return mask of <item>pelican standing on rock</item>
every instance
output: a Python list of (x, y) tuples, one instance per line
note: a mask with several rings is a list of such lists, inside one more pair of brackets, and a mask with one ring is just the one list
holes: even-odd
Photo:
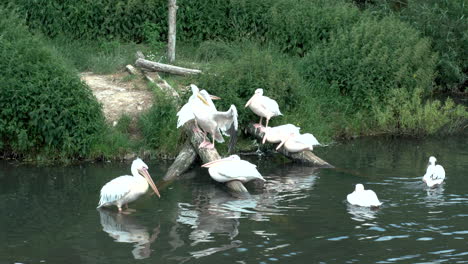
[(426, 183), (428, 187), (434, 187), (434, 186), (442, 184), (445, 178), (445, 172), (444, 168), (440, 165), (435, 165), (436, 159), (433, 155), (429, 159), (429, 164), (427, 168), (426, 172), (422, 179), (422, 181)]
[(378, 207), (382, 204), (379, 200), (375, 192), (371, 190), (364, 190), (364, 186), (361, 184), (356, 184), (355, 191), (352, 193), (347, 195), (347, 200), (350, 204), (359, 206), (368, 207)]
[(283, 139), (282, 137), (281, 142), (277, 147), (276, 150), (280, 149), (283, 145), (287, 151), (292, 153), (307, 150), (313, 151), (313, 146), (320, 145), (318, 141), (313, 135), (309, 133), (301, 134), (294, 133), (290, 133), (287, 135), (283, 135)]
[(259, 179), (265, 181), (265, 180), (255, 167), (257, 166), (245, 160), (241, 160), (238, 155), (231, 155), (229, 157), (206, 163), (201, 166), (202, 167), (209, 168), (209, 174), (215, 181), (224, 183), (225, 182), (236, 180), (240, 181), (244, 183), (252, 180)]
[(160, 194), (149, 173), (148, 172), (148, 167), (139, 157), (132, 162), (131, 169), (133, 176), (126, 175), (118, 177), (110, 181), (103, 186), (100, 193), (100, 200), (97, 208), (108, 207), (114, 205), (118, 207), (120, 213), (124, 204), (128, 210), (128, 203), (136, 200), (148, 190), (148, 183), (159, 198)]
[(187, 103), (181, 108), (177, 114), (178, 118), (177, 127), (178, 128), (182, 126), (187, 122), (195, 119), (192, 108), (193, 108), (193, 105), (197, 105), (199, 107), (206, 107), (212, 111), (216, 111), (216, 108), (212, 100), (217, 100), (221, 98), (210, 94), (205, 90), (200, 90), (196, 85), (192, 84), (190, 85), (192, 94)]
[(266, 123), (265, 128), (267, 127), (270, 119), (275, 116), (282, 115), (279, 109), (278, 103), (274, 100), (266, 96), (263, 96), (263, 89), (256, 89), (255, 93), (249, 100), (244, 107), (249, 107), (256, 115), (260, 116), (260, 120), (258, 124), (254, 124), (255, 127), (260, 129), (263, 133), (262, 122), (263, 117), (267, 118), (266, 119)]

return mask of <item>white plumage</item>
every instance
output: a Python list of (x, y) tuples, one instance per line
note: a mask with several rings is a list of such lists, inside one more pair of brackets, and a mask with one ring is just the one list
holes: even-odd
[(264, 132), (264, 135), (262, 143), (264, 143), (267, 141), (270, 143), (280, 143), (282, 139), (291, 134), (291, 133), (295, 134), (299, 134), (300, 128), (294, 125), (290, 124), (284, 124), (286, 125), (282, 125), (274, 127), (267, 127)]
[(177, 127), (178, 128), (182, 126), (187, 122), (195, 119), (195, 117), (192, 109), (195, 106), (199, 108), (205, 107), (210, 110), (216, 111), (216, 108), (212, 100), (220, 99), (219, 97), (211, 95), (205, 90), (200, 91), (196, 85), (192, 84), (190, 85), (192, 92), (192, 94), (187, 103), (181, 108), (177, 114), (178, 118)]
[(231, 156), (204, 164), (202, 167), (209, 168), (209, 173), (212, 178), (216, 181), (221, 182), (226, 182), (234, 180), (238, 180), (242, 182), (247, 182), (255, 179), (259, 179), (265, 181), (261, 174), (257, 170), (255, 165), (247, 161), (243, 160), (242, 161), (238, 155), (231, 155)]
[(309, 133), (302, 134), (292, 133), (288, 134), (290, 135), (283, 135), (283, 137), (280, 144), (277, 146), (276, 150), (281, 149), (279, 148), (284, 147), (287, 151), (292, 153), (307, 150), (313, 151), (313, 146), (321, 145), (318, 141), (313, 135)]
[(122, 211), (122, 206), (127, 204), (137, 199), (147, 191), (149, 184), (156, 194), (160, 197), (159, 191), (148, 173), (148, 167), (141, 159), (137, 158), (132, 162), (131, 169), (133, 176), (129, 176), (127, 175), (118, 177), (110, 181), (103, 186), (100, 193), (100, 200), (97, 208), (106, 207), (114, 205), (118, 207), (119, 212)]
[(422, 179), (427, 185), (429, 187), (434, 187), (434, 186), (442, 184), (445, 178), (445, 172), (444, 168), (440, 165), (435, 165), (436, 159), (433, 155), (429, 159), (429, 164), (427, 168), (426, 172)]
[(375, 192), (371, 190), (364, 190), (364, 186), (361, 184), (356, 184), (355, 191), (352, 193), (347, 195), (347, 200), (350, 204), (359, 206), (368, 207), (377, 207), (381, 205), (382, 204), (379, 200)]
[(266, 118), (266, 123), (265, 127), (267, 127), (270, 119), (275, 116), (282, 115), (279, 109), (278, 103), (274, 100), (266, 96), (263, 96), (263, 89), (257, 89), (254, 94), (249, 100), (244, 107), (249, 107), (256, 115), (260, 116), (259, 124), (256, 124), (256, 127), (262, 127), (262, 121), (263, 117)]

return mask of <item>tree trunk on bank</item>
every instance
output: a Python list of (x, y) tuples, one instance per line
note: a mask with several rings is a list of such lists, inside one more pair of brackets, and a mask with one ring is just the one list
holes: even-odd
[(185, 68), (156, 62), (151, 61), (144, 59), (138, 58), (135, 63), (136, 66), (143, 68), (149, 71), (153, 71), (164, 72), (179, 75), (183, 75), (183, 76), (187, 75), (200, 74), (201, 72), (200, 70), (192, 69)]
[[(283, 147), (278, 150), (278, 152), (295, 162), (310, 166), (321, 168), (333, 168), (335, 167), (318, 157), (310, 151), (306, 151), (291, 153), (287, 151)], [(254, 128), (253, 124), (249, 124), (247, 129), (248, 133), (252, 135), (256, 138), (261, 141), (263, 139), (264, 133), (260, 132), (260, 130)]]
[(176, 0), (168, 0), (168, 48), (167, 53), (169, 62), (172, 63), (175, 61), (175, 57), (176, 37), (176, 13), (177, 9)]

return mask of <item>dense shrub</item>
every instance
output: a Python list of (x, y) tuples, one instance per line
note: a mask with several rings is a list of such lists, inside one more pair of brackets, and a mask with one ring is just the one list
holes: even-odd
[(406, 24), (393, 18), (386, 18), (379, 20), (364, 16), (361, 21), (347, 30), (343, 29), (332, 35), (329, 41), (316, 46), (304, 59), (302, 68), (305, 78), (316, 84), (314, 88), (320, 90), (332, 97), (340, 97), (348, 103), (350, 112), (362, 109), (370, 109), (373, 104), (384, 102), (391, 89), (404, 88), (410, 91), (416, 87), (422, 87), (426, 95), (431, 90), (435, 64), (437, 57), (431, 50), (429, 41), (420, 37), (417, 31), (413, 29)]
[[(390, 13), (409, 23), (415, 28), (431, 39), (434, 50), (440, 54), (437, 64), (438, 75), (436, 81), (443, 90), (454, 90), (467, 91), (466, 84), (468, 72), (468, 37), (467, 33), (468, 21), (466, 17), (468, 13), (468, 6), (465, 0), (417, 0), (407, 1), (383, 0), (377, 0), (373, 5), (369, 5), (369, 8), (379, 11), (386, 15)], [(402, 5), (396, 3), (404, 3)]]
[(307, 0), (294, 1), (286, 0), (282, 0), (271, 6), (269, 13), (269, 17), (267, 37), (269, 41), (272, 41), (278, 45), (282, 51), (290, 52), (292, 54), (302, 55), (310, 50), (320, 43), (329, 39), (332, 33), (336, 33), (338, 29), (347, 28), (353, 24), (359, 19), (360, 13), (358, 9), (350, 4), (343, 3), (343, 1), (317, 0), (313, 1)]
[(221, 97), (223, 99), (216, 102), (218, 111), (226, 111), (232, 103), (237, 107), (239, 114), (239, 121), (243, 125), (250, 121), (258, 121), (256, 116), (248, 109), (243, 108), (254, 92), (258, 88), (262, 88), (265, 95), (275, 99), (278, 103), (282, 112), (288, 112), (297, 103), (299, 94), (299, 89), (302, 85), (302, 79), (295, 68), (289, 57), (280, 54), (277, 50), (258, 46), (253, 43), (233, 43), (223, 49), (229, 50), (235, 55), (232, 60), (227, 61), (213, 65), (210, 70), (211, 74), (200, 75), (195, 82), (201, 89), (205, 89), (210, 93)]
[(69, 70), (61, 60), (56, 58), (54, 53), (47, 49), (40, 40), (29, 33), (23, 22), (10, 12), (0, 8), (0, 79), (0, 151), (11, 151), (21, 154), (32, 154), (36, 152), (47, 151), (59, 152), (68, 155), (84, 155), (88, 152), (95, 135), (102, 128), (103, 118), (100, 106), (87, 86), (81, 82), (76, 73)]

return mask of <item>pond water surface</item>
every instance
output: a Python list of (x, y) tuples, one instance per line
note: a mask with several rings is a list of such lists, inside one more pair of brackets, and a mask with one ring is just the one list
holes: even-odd
[[(198, 167), (187, 173), (185, 179), (161, 186), (161, 200), (150, 194), (129, 205), (137, 211), (128, 215), (116, 213), (116, 209), (96, 211), (100, 187), (112, 178), (129, 173), (129, 163), (91, 163), (66, 167), (36, 167), (5, 161), (0, 162), (0, 263), (330, 263), (428, 263), (433, 262), (468, 263), (468, 143), (466, 137), (448, 137), (443, 139), (399, 140), (377, 138), (363, 139), (317, 149), (315, 153), (335, 166), (337, 169), (314, 169), (292, 164), (276, 157), (242, 156), (255, 164), (267, 181), (265, 191), (244, 197), (236, 197), (210, 179), (206, 170)], [(377, 210), (354, 207), (345, 203), (346, 195), (353, 191), (355, 183), (363, 183), (366, 188), (373, 189), (384, 204)], [(427, 189), (421, 181), (430, 155), (434, 155), (447, 171), (446, 183), (439, 188)], [(170, 164), (146, 161), (157, 184)]]

